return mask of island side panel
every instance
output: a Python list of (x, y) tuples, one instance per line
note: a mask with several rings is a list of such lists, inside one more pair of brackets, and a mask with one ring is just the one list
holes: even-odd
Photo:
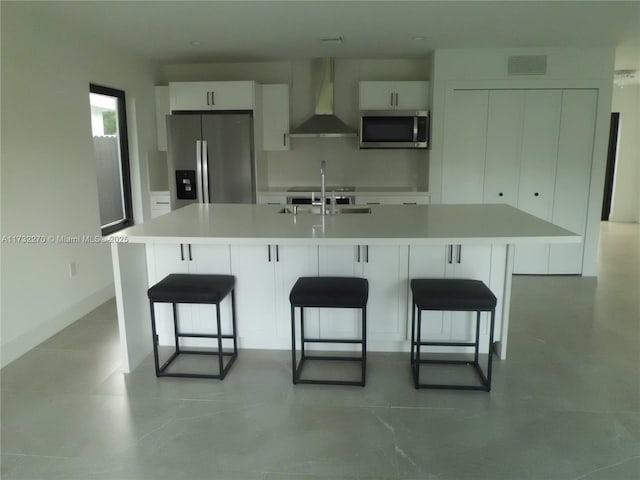
[(118, 321), (122, 354), (122, 371), (129, 374), (150, 354), (152, 349), (150, 315), (147, 291), (148, 282), (145, 244), (132, 244), (112, 243), (111, 247)]
[(505, 256), (504, 281), (504, 285), (502, 307), (502, 313), (501, 326), (499, 340), (494, 343), (494, 349), (501, 360), (505, 360), (507, 355), (507, 343), (509, 326), (510, 314), (511, 287), (512, 283), (514, 261), (515, 245), (508, 244), (506, 249)]

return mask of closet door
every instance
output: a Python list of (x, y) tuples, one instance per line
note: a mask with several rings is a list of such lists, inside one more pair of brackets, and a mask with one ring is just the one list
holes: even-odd
[(456, 90), (447, 97), (445, 109), (445, 129), (443, 171), (442, 202), (450, 204), (473, 203), (483, 203), (483, 191), (486, 147), (487, 114), (489, 90)]
[(512, 206), (517, 206), (518, 200), (518, 191), (524, 110), (525, 90), (491, 90), (489, 96), (486, 154), (486, 162), (483, 199), (483, 203), (505, 203)]
[[(555, 173), (557, 161), (562, 94), (562, 90), (526, 90), (525, 95), (521, 162), (517, 208), (547, 221), (551, 220), (553, 208), (553, 197), (555, 189)], [(548, 274), (549, 244), (543, 245), (527, 246), (521, 245), (516, 248), (514, 263), (514, 273)]]
[[(563, 91), (555, 188), (552, 222), (571, 231), (584, 235), (585, 231), (592, 159), (597, 99), (597, 90), (578, 89)], [(582, 272), (583, 243), (578, 244), (555, 244), (550, 246), (549, 261), (549, 274), (578, 274)]]

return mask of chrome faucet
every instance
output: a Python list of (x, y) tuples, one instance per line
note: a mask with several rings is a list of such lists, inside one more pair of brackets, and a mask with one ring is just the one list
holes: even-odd
[(325, 176), (326, 162), (327, 161), (323, 160), (320, 165), (321, 183), (321, 213), (323, 217), (326, 212), (326, 191)]

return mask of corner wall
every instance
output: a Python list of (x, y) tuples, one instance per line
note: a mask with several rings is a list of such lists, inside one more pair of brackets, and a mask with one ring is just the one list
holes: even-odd
[[(39, 16), (30, 2), (3, 2), (1, 21), (1, 109), (2, 121), (1, 232), (3, 236), (1, 268), (1, 325), (2, 367), (114, 295), (109, 245), (83, 242), (71, 243), (58, 237), (100, 236), (96, 170), (91, 135), (89, 96), (89, 82), (125, 90), (126, 96), (135, 220), (140, 222), (147, 207), (141, 192), (147, 192), (146, 152), (155, 147), (154, 66), (149, 63), (97, 41), (88, 34), (72, 31), (64, 26)], [(13, 239), (15, 235), (34, 235), (35, 244)], [(77, 276), (71, 277), (69, 267), (70, 262), (76, 262)]]
[(611, 112), (620, 112), (620, 122), (612, 205), (610, 216), (610, 221), (621, 222), (640, 222), (640, 84), (631, 84), (623, 87), (615, 86), (613, 90), (613, 98)]

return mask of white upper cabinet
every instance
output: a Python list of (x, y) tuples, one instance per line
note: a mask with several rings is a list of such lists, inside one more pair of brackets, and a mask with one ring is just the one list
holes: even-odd
[(262, 90), (263, 149), (267, 151), (290, 150), (289, 131), (289, 84), (268, 84), (261, 86)]
[(395, 109), (404, 110), (425, 110), (429, 108), (428, 92), (429, 82), (423, 81), (363, 81), (359, 83), (359, 100), (360, 110), (391, 110)]
[(182, 110), (252, 110), (255, 105), (255, 81), (215, 81), (213, 82), (173, 82), (169, 83), (170, 95), (170, 105), (171, 111)]

